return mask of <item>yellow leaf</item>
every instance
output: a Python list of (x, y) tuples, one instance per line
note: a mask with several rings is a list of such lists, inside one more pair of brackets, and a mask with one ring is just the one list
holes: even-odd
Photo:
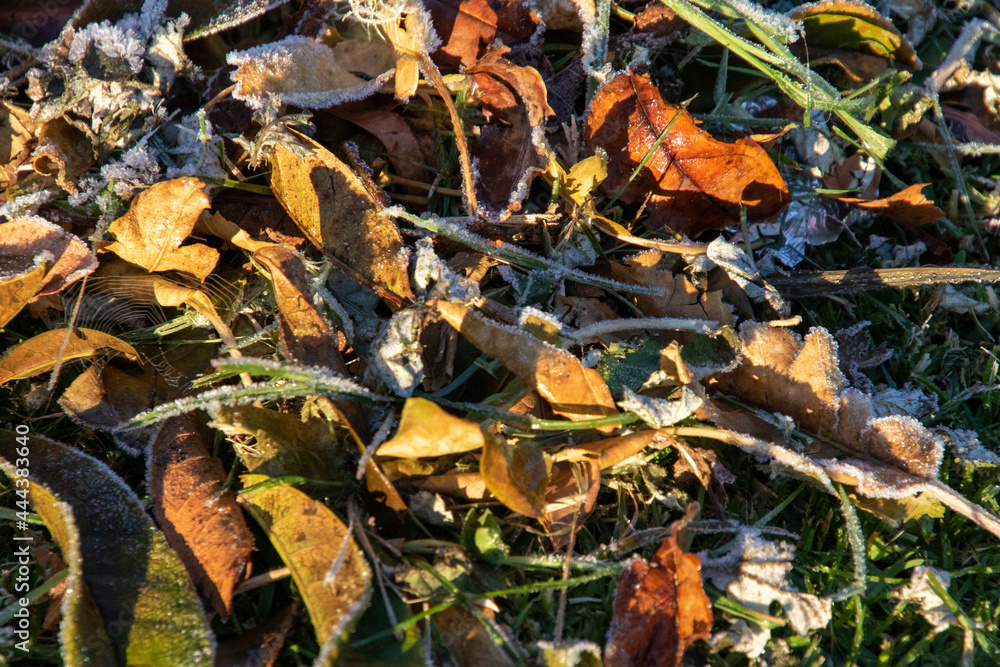
[(431, 401), (421, 398), (408, 398), (405, 403), (396, 435), (380, 446), (377, 451), (378, 455), (404, 458), (435, 457), (481, 449), (485, 443), (485, 438), (478, 424), (451, 415)]
[(0, 361), (0, 385), (10, 381), (34, 376), (53, 369), (60, 358), (64, 361), (93, 356), (106, 349), (116, 351), (133, 360), (137, 360), (139, 356), (135, 349), (120, 339), (96, 330), (78, 328), (71, 331), (64, 329), (58, 329), (47, 331), (12, 348)]
[(486, 438), (480, 463), (480, 471), (487, 488), (508, 508), (532, 518), (544, 517), (546, 504), (546, 488), (550, 477), (551, 461), (537, 446), (530, 442), (523, 441), (514, 446), (509, 445), (501, 437), (492, 436)]
[[(32, 267), (0, 280), (0, 327), (4, 326), (19, 313), (26, 304), (35, 296), (42, 284), (48, 271), (49, 262), (36, 260)], [(10, 258), (15, 260), (24, 259), (30, 262), (31, 258)], [(9, 259), (5, 257), (0, 259)]]

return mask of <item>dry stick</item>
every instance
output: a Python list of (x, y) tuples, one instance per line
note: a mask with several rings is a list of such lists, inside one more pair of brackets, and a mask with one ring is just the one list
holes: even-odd
[(255, 576), (240, 583), (234, 591), (233, 596), (238, 595), (255, 589), (279, 580), (287, 578), (292, 574), (287, 566), (274, 569)]
[(444, 102), (449, 112), (453, 126), (463, 179), (464, 199), (469, 216), (478, 217), (478, 206), (475, 191), (475, 183), (472, 168), (472, 163), (462, 121), (449, 91), (437, 67), (426, 52), (422, 51), (419, 55), (420, 68), (429, 79)]

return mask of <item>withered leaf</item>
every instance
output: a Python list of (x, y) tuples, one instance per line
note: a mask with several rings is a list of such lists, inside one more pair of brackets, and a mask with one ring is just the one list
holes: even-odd
[(451, 415), (429, 400), (421, 398), (408, 398), (404, 404), (397, 431), (395, 436), (381, 445), (377, 451), (378, 455), (404, 458), (435, 457), (481, 449), (484, 445), (485, 438), (478, 424)]
[(845, 451), (871, 457), (919, 477), (934, 478), (943, 458), (943, 443), (913, 418), (895, 415), (874, 419), (870, 396), (848, 386), (839, 364), (835, 340), (824, 328), (812, 328), (804, 340), (786, 329), (747, 321), (740, 327), (743, 360), (734, 371), (715, 375), (706, 385), (733, 396), (746, 403), (790, 416), (808, 431), (818, 435)]
[(10, 381), (34, 376), (53, 369), (60, 360), (65, 361), (93, 356), (106, 350), (118, 352), (133, 360), (138, 360), (139, 356), (135, 349), (120, 339), (96, 330), (77, 328), (71, 331), (67, 329), (55, 329), (44, 332), (10, 349), (0, 361), (0, 385)]
[(517, 0), (427, 0), (426, 5), (431, 14), (435, 30), (444, 43), (434, 55), (436, 61), (457, 69), (458, 64), (469, 66), (477, 60), (485, 49), (499, 40), (508, 47), (528, 41), (539, 27), (540, 19), (529, 5)]
[(488, 117), (495, 121), (477, 128), (473, 153), (478, 161), (480, 176), (476, 184), (478, 198), (490, 214), (505, 218), (513, 211), (519, 210), (534, 174), (541, 172), (549, 162), (541, 145), (545, 136), (538, 131), (554, 113), (547, 101), (547, 92), (540, 74), (533, 68), (514, 65), (502, 56), (510, 49), (490, 47), (481, 60), (466, 70), (473, 80), (472, 99), (479, 101)]
[(258, 250), (275, 245), (273, 243), (255, 240), (243, 229), (217, 212), (210, 215), (204, 212), (200, 215), (196, 226), (196, 230), (214, 235), (225, 240), (242, 249), (252, 253)]
[(31, 266), (34, 261), (49, 256), (49, 265), (43, 282), (38, 289), (37, 295), (55, 294), (74, 282), (93, 272), (98, 267), (97, 259), (82, 240), (53, 223), (39, 217), (23, 217), (0, 224), (0, 270), (6, 273), (18, 265)]
[(426, 181), (431, 173), (421, 165), (434, 165), (437, 156), (433, 154), (433, 144), (427, 147), (401, 115), (387, 109), (373, 109), (355, 110), (342, 105), (330, 109), (332, 113), (359, 126), (376, 137), (385, 147), (388, 154), (388, 158), (399, 175), (416, 181)]
[(203, 244), (181, 245), (192, 232), (201, 212), (210, 206), (204, 183), (194, 178), (185, 177), (155, 184), (136, 198), (126, 214), (112, 223), (108, 231), (117, 240), (104, 247), (105, 251), (113, 252), (123, 259), (151, 271), (183, 271), (203, 280), (214, 269), (219, 257), (218, 251)]
[(35, 127), (28, 112), (16, 106), (9, 101), (5, 101), (0, 106), (0, 188), (6, 189), (16, 178), (18, 166), (28, 157), (34, 135)]
[(906, 227), (919, 227), (945, 216), (944, 212), (922, 194), (922, 189), (930, 184), (925, 183), (912, 185), (897, 193), (888, 197), (874, 200), (866, 200), (858, 198), (838, 197), (838, 200), (885, 217)]
[(37, 293), (42, 285), (49, 268), (49, 264), (44, 257), (8, 257), (0, 256), (0, 267), (3, 271), (3, 275), (0, 279), (0, 327), (4, 326), (20, 312)]
[(280, 350), (285, 357), (302, 364), (330, 368), (346, 378), (349, 374), (347, 368), (338, 351), (336, 338), (327, 321), (316, 309), (311, 302), (306, 270), (301, 257), (293, 251), (279, 246), (271, 246), (254, 251), (253, 257), (269, 271), (279, 314)]
[(480, 472), (487, 488), (506, 506), (515, 511), (533, 518), (540, 518), (544, 515), (546, 487), (550, 477), (550, 460), (538, 447), (529, 441), (522, 441), (516, 445), (512, 446), (499, 436), (487, 436), (480, 462)]
[[(647, 75), (622, 74), (612, 80), (598, 92), (591, 105), (585, 132), (588, 151), (604, 148), (609, 154), (608, 177), (602, 184), (602, 191), (613, 197), (624, 187), (620, 199), (627, 202), (643, 202), (649, 195), (650, 218), (646, 225), (656, 227), (668, 224), (694, 237), (707, 230), (720, 229), (739, 222), (741, 205), (746, 207), (748, 220), (765, 220), (778, 214), (790, 200), (788, 189), (770, 158), (753, 140), (746, 137), (731, 143), (720, 142), (700, 128), (686, 111), (665, 102)], [(676, 117), (676, 121), (658, 148), (652, 150), (659, 137)], [(633, 181), (627, 180), (648, 154), (650, 158)]]
[(231, 489), (223, 490), (226, 474), (221, 461), (210, 456), (205, 443), (205, 432), (195, 412), (167, 419), (161, 426), (150, 446), (148, 457), (148, 478), (154, 513), (169, 544), (182, 560), (200, 594), (220, 616), (227, 617), (230, 611), (235, 587), (243, 578), (255, 543)]
[(683, 551), (678, 542), (678, 536), (698, 511), (698, 503), (691, 503), (684, 518), (672, 523), (670, 536), (663, 541), (652, 562), (647, 562), (636, 556), (629, 560), (620, 576), (616, 593), (612, 623), (605, 652), (605, 666), (612, 667), (679, 667), (685, 651), (692, 642), (709, 636), (713, 619), (711, 604), (703, 588), (700, 558)]
[(585, 367), (577, 358), (522, 332), (491, 323), (462, 304), (436, 300), (429, 304), (446, 321), (483, 352), (496, 359), (514, 374), (535, 388), (550, 404), (555, 412), (574, 420), (584, 420), (617, 413), (611, 393), (598, 372)]
[(379, 214), (382, 204), (368, 190), (360, 178), (344, 163), (318, 143), (302, 137), (309, 154), (302, 156), (277, 145), (272, 160), (273, 170), (271, 184), (276, 196), (305, 235), (318, 248), (326, 252), (368, 284), (380, 288), (382, 296), (390, 295), (397, 300), (411, 297), (407, 268), (408, 264), (399, 232), (389, 218)]
[(574, 456), (567, 460), (560, 460), (553, 463), (550, 478), (545, 491), (545, 509), (541, 520), (555, 548), (560, 550), (568, 545), (572, 537), (584, 524), (594, 507), (601, 484), (600, 466), (598, 457), (593, 455)]
[(64, 118), (57, 118), (44, 123), (38, 130), (38, 145), (32, 154), (32, 165), (35, 171), (44, 175), (54, 176), (58, 185), (72, 194), (77, 194), (77, 184), (82, 175), (94, 164), (95, 158), (90, 140), (82, 131), (72, 125)]

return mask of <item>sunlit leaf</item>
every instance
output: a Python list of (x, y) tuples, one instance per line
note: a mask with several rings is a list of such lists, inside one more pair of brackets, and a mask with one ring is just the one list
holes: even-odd
[[(325, 505), (286, 485), (249, 491), (241, 496), (251, 514), (265, 532), (287, 566), (310, 615), (317, 639), (332, 663), (336, 657), (335, 648), (367, 606), (371, 595), (371, 571), (362, 552), (355, 543), (348, 527)], [(268, 480), (264, 475), (245, 475), (243, 481), (246, 487)]]
[(477, 60), (488, 47), (498, 40), (509, 47), (529, 40), (538, 28), (540, 21), (531, 6), (516, 0), (428, 0), (427, 6), (433, 18), (435, 30), (444, 42), (434, 57), (438, 61), (453, 66), (460, 64), (468, 66)]
[(0, 257), (0, 261), (5, 260), (3, 268), (10, 272), (0, 278), (0, 327), (4, 326), (20, 312), (23, 308), (37, 293), (43, 282), (48, 271), (48, 263), (41, 258), (36, 259), (26, 258), (26, 266), (19, 261), (21, 258)]
[(361, 180), (349, 167), (330, 152), (312, 140), (304, 139), (306, 155), (299, 155), (280, 146), (276, 147), (272, 162), (273, 171), (271, 184), (276, 196), (302, 231), (316, 247), (329, 253), (341, 263), (363, 279), (398, 297), (407, 297), (411, 295), (407, 270), (407, 260), (399, 233), (392, 221), (379, 213), (382, 203), (376, 200)]
[(480, 471), (487, 488), (506, 506), (515, 511), (533, 518), (542, 518), (545, 508), (545, 491), (549, 478), (551, 462), (545, 453), (529, 441), (524, 441), (512, 446), (499, 437), (491, 436), (486, 439), (480, 463)]
[(885, 217), (906, 227), (915, 227), (927, 224), (945, 216), (944, 212), (922, 194), (921, 190), (931, 184), (924, 183), (912, 185), (891, 196), (874, 200), (866, 200), (849, 197), (839, 197), (838, 200)]
[(199, 591), (217, 613), (225, 617), (230, 613), (235, 586), (243, 579), (254, 543), (231, 489), (223, 490), (226, 473), (220, 460), (210, 456), (204, 440), (205, 434), (194, 412), (164, 421), (150, 446), (148, 456), (148, 481), (154, 512), (168, 542), (181, 559)]
[[(78, 536), (83, 579), (93, 595), (118, 659), (123, 664), (163, 665), (212, 665), (214, 640), (194, 589), (181, 562), (149, 519), (134, 492), (106, 465), (79, 451), (43, 437), (26, 435), (31, 454), (30, 479), (52, 496), (61, 499), (61, 504), (51, 506), (61, 518), (59, 532), (72, 534), (73, 522)], [(11, 431), (0, 431), (0, 465), (9, 476), (14, 474), (19, 437)], [(72, 510), (71, 516), (59, 512), (66, 507)]]
[(408, 398), (403, 408), (398, 429), (395, 436), (381, 445), (377, 455), (408, 458), (443, 456), (449, 454), (478, 450), (484, 446), (485, 438), (478, 424), (451, 415), (431, 401), (420, 398)]
[(204, 183), (197, 179), (185, 177), (155, 184), (136, 198), (126, 214), (112, 223), (108, 231), (116, 241), (105, 246), (103, 250), (115, 253), (123, 259), (151, 271), (177, 270), (189, 273), (202, 281), (214, 268), (220, 256), (217, 251), (203, 244), (180, 245), (191, 235), (200, 213), (210, 206)]
[(105, 333), (89, 329), (78, 328), (71, 331), (66, 329), (57, 329), (46, 331), (10, 349), (0, 361), (0, 384), (37, 375), (53, 369), (60, 359), (65, 361), (94, 356), (107, 350), (120, 353), (133, 360), (137, 360), (139, 356), (135, 349), (120, 339)]
[(19, 263), (31, 264), (47, 259), (48, 266), (43, 283), (39, 286), (38, 295), (55, 294), (74, 282), (93, 272), (97, 267), (97, 259), (79, 237), (65, 231), (59, 226), (40, 217), (22, 217), (0, 224), (0, 267), (5, 273), (14, 268), (6, 265)]

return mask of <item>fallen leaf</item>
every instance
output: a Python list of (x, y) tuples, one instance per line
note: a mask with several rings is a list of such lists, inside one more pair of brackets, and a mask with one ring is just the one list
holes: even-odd
[(315, 308), (310, 297), (311, 291), (302, 257), (291, 250), (274, 245), (254, 251), (253, 258), (265, 267), (270, 274), (275, 300), (278, 306), (280, 339), (279, 348), (285, 358), (301, 364), (331, 369), (344, 377), (349, 377), (349, 372), (337, 348), (336, 337), (328, 322)]
[(922, 194), (922, 189), (930, 184), (925, 183), (912, 185), (901, 191), (889, 197), (873, 200), (864, 200), (859, 198), (837, 197), (838, 201), (844, 202), (885, 217), (906, 227), (917, 227), (927, 224), (945, 216), (944, 212)]
[(0, 189), (5, 189), (16, 181), (18, 168), (28, 157), (31, 145), (34, 140), (35, 124), (31, 121), (29, 113), (8, 101), (4, 101), (0, 106)]
[(601, 484), (599, 457), (592, 455), (574, 455), (571, 460), (563, 459), (554, 462), (545, 491), (545, 505), (544, 512), (540, 520), (553, 544), (553, 549), (562, 550), (571, 542), (573, 535), (581, 529), (596, 503)]
[[(458, 665), (479, 665), (485, 667), (507, 667), (515, 664), (497, 644), (477, 616), (460, 605), (454, 605), (435, 614), (433, 620), (442, 641), (448, 650), (453, 664)], [(494, 615), (491, 609), (485, 608), (478, 611), (492, 620)]]
[(217, 251), (203, 244), (181, 245), (192, 232), (201, 212), (210, 206), (204, 183), (194, 178), (185, 177), (158, 183), (136, 197), (127, 213), (113, 222), (107, 231), (116, 239), (102, 249), (108, 252), (113, 252), (123, 259), (151, 272), (175, 270), (188, 273), (203, 281), (214, 269), (220, 257)]
[(94, 597), (84, 579), (84, 569), (82, 561), (79, 531), (73, 517), (72, 505), (60, 500), (42, 485), (29, 482), (28, 486), (32, 507), (42, 519), (63, 556), (69, 570), (59, 605), (61, 619), (59, 636), (64, 662), (71, 667), (82, 667), (86, 665), (117, 667), (113, 647)]
[(44, 281), (37, 292), (38, 296), (58, 293), (71, 284), (92, 273), (98, 266), (97, 258), (80, 238), (65, 231), (57, 225), (39, 217), (22, 217), (0, 224), (0, 267), (7, 271), (7, 264), (30, 264), (48, 255), (50, 263)]
[(539, 28), (540, 19), (531, 6), (517, 0), (427, 0), (426, 5), (432, 17), (435, 30), (443, 42), (433, 58), (441, 64), (457, 69), (459, 65), (468, 66), (477, 61), (484, 51), (498, 40), (508, 47), (529, 41)]
[(0, 279), (0, 327), (4, 326), (12, 320), (37, 293), (41, 287), (51, 263), (44, 257), (8, 257), (0, 256), (0, 267), (3, 271), (3, 275)]
[(491, 123), (476, 128), (473, 154), (478, 161), (479, 178), (476, 185), (478, 199), (487, 214), (502, 220), (520, 208), (534, 175), (542, 172), (548, 163), (548, 151), (542, 131), (547, 119), (555, 114), (547, 101), (547, 92), (541, 76), (534, 68), (517, 66), (503, 58), (510, 49), (490, 47), (482, 58), (465, 71), (474, 81), (470, 98), (481, 103)]
[(698, 503), (692, 503), (683, 518), (671, 524), (671, 535), (663, 541), (652, 562), (647, 562), (636, 556), (627, 562), (618, 581), (611, 624), (603, 663), (608, 667), (680, 667), (685, 652), (692, 642), (709, 637), (713, 620), (711, 604), (703, 588), (700, 557), (682, 550), (678, 538), (699, 509)]
[(382, 202), (375, 199), (358, 176), (344, 163), (316, 142), (304, 138), (305, 154), (297, 154), (278, 145), (272, 158), (272, 189), (291, 217), (315, 247), (326, 252), (369, 285), (374, 285), (398, 300), (411, 297), (408, 274), (408, 262), (398, 230), (389, 218), (380, 214)]
[[(741, 207), (745, 207), (749, 221), (765, 220), (778, 214), (790, 200), (788, 189), (770, 158), (753, 140), (744, 138), (731, 143), (720, 142), (699, 127), (686, 111), (665, 102), (647, 75), (622, 74), (612, 80), (599, 91), (591, 104), (585, 131), (588, 152), (594, 152), (599, 146), (608, 152), (608, 178), (601, 184), (604, 193), (627, 202), (643, 202), (649, 197), (650, 218), (646, 224), (654, 228), (668, 223), (674, 228), (695, 237), (703, 232), (739, 223)], [(628, 182), (631, 175), (648, 154), (648, 159), (634, 180)], [(673, 125), (658, 148), (652, 148), (672, 121)]]
[[(31, 452), (30, 481), (58, 501), (47, 505), (43, 499), (38, 509), (45, 507), (56, 531), (69, 536), (63, 555), (72, 568), (79, 568), (103, 619), (115, 656), (120, 664), (169, 665), (212, 665), (215, 641), (196, 594), (182, 564), (153, 525), (133, 491), (104, 464), (78, 450), (40, 436), (20, 436), (5, 430), (0, 431), (0, 466), (13, 479), (18, 448), (26, 440)], [(93, 652), (77, 643), (80, 665), (88, 655), (95, 656), (100, 643)], [(79, 547), (78, 555), (67, 545), (75, 540)]]
[(383, 38), (376, 37), (379, 31), (371, 31), (372, 39), (345, 40), (331, 48), (324, 43), (298, 35), (289, 35), (282, 40), (227, 54), (226, 62), (237, 69), (231, 75), (236, 84), (233, 97), (257, 108), (262, 108), (271, 100), (304, 108), (327, 108), (335, 104), (363, 99), (375, 93), (392, 77), (396, 54), (391, 44)]
[(205, 434), (195, 412), (167, 419), (160, 427), (148, 450), (148, 484), (154, 512), (168, 543), (182, 560), (196, 587), (218, 615), (227, 618), (231, 610), (234, 590), (246, 573), (254, 542), (232, 490), (224, 488), (226, 472), (220, 460), (210, 456), (205, 443)]
[(480, 472), (487, 488), (502, 503), (509, 508), (526, 516), (540, 519), (544, 514), (546, 504), (545, 495), (550, 476), (551, 461), (538, 447), (529, 441), (523, 440), (515, 445), (510, 445), (502, 437), (490, 435), (486, 438), (480, 463)]
[(384, 146), (394, 169), (402, 177), (422, 182), (427, 181), (433, 173), (425, 165), (433, 167), (436, 162), (436, 155), (429, 152), (421, 142), (420, 138), (402, 115), (387, 109), (373, 109), (355, 110), (346, 105), (331, 108), (331, 113), (360, 127), (376, 137)]
[(536, 389), (550, 404), (555, 412), (572, 420), (584, 420), (617, 413), (610, 391), (597, 371), (584, 367), (577, 358), (520, 331), (492, 323), (458, 303), (435, 300), (429, 304), (446, 321), (483, 352), (497, 360), (515, 375)]
[(291, 571), (293, 580), (309, 613), (319, 644), (331, 663), (336, 657), (337, 647), (343, 637), (368, 605), (372, 593), (371, 572), (363, 553), (354, 541), (349, 528), (324, 504), (287, 485), (253, 489), (249, 488), (269, 479), (262, 475), (244, 475), (241, 479), (247, 489), (240, 499), (267, 535), (280, 556)]
[(849, 0), (821, 0), (794, 9), (788, 13), (789, 18), (802, 22), (810, 49), (818, 47), (832, 47), (838, 50), (866, 51), (881, 58), (891, 58), (901, 67), (915, 71), (921, 68), (922, 64), (913, 47), (888, 18), (884, 17), (869, 5)]
[(54, 177), (58, 185), (71, 194), (77, 194), (77, 183), (84, 174), (93, 167), (95, 160), (93, 149), (88, 137), (64, 118), (57, 118), (42, 124), (38, 131), (38, 144), (32, 154), (32, 167), (39, 174)]
[[(775, 543), (761, 538), (757, 528), (744, 528), (738, 535), (731, 550), (721, 557), (713, 559), (702, 556), (702, 574), (706, 580), (710, 580), (731, 598), (751, 610), (768, 616), (772, 602), (776, 601), (781, 604), (795, 633), (799, 635), (807, 635), (814, 630), (825, 628), (832, 618), (832, 601), (828, 598), (797, 591), (789, 580), (792, 570), (795, 547), (783, 541)], [(753, 626), (749, 631), (761, 639), (756, 643), (761, 653), (771, 630), (758, 626)], [(748, 657), (755, 658), (760, 655), (749, 650)]]
[(46, 331), (11, 348), (0, 361), (0, 385), (14, 380), (32, 377), (53, 369), (60, 360), (64, 362), (76, 359), (93, 356), (106, 350), (119, 352), (132, 360), (138, 360), (139, 356), (135, 349), (120, 339), (96, 330), (77, 328), (71, 331), (67, 329), (57, 329)]
[(934, 576), (945, 590), (951, 585), (951, 574), (947, 571), (922, 565), (918, 565), (912, 569), (910, 584), (899, 588), (895, 594), (899, 599), (916, 604), (920, 607), (921, 614), (932, 627), (935, 633), (945, 630), (951, 625), (956, 625), (960, 622), (948, 608), (944, 601), (931, 587), (929, 581), (930, 575)]
[(209, 215), (204, 211), (199, 217), (195, 227), (196, 231), (208, 233), (223, 239), (242, 249), (252, 253), (262, 249), (274, 246), (274, 243), (255, 240), (243, 229), (217, 212)]
[(450, 415), (433, 402), (422, 398), (407, 398), (403, 408), (396, 434), (377, 449), (377, 455), (403, 458), (436, 457), (482, 449), (486, 441), (479, 424)]

